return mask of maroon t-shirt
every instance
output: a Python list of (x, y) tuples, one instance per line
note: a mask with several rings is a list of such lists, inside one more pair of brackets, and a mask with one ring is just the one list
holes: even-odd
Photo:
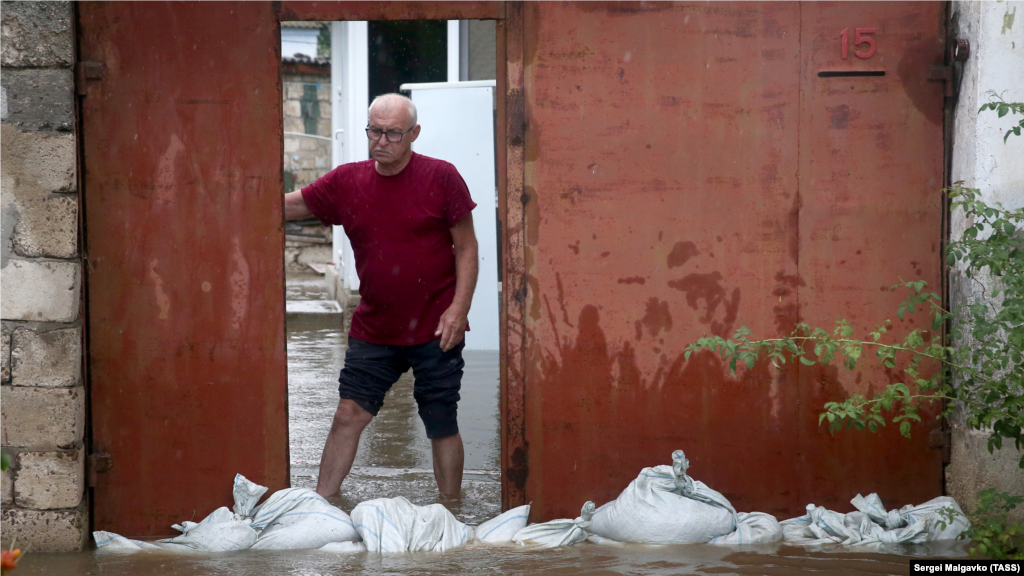
[(396, 176), (383, 176), (377, 173), (373, 159), (341, 165), (301, 191), (305, 204), (324, 225), (342, 225), (352, 245), (360, 284), (361, 302), (354, 312), (350, 332), (352, 337), (375, 344), (408, 346), (432, 341), (442, 313), (453, 303), (456, 284), (456, 266), (451, 228), (475, 207), (466, 184), (453, 165), (444, 161), (413, 153), (409, 164)]

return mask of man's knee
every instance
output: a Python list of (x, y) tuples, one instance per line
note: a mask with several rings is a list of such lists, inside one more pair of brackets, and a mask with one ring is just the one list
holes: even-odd
[(428, 439), (437, 440), (453, 436), (459, 433), (457, 418), (457, 404), (453, 402), (442, 402), (419, 406), (419, 415), (424, 424)]
[(360, 431), (368, 425), (374, 416), (353, 400), (349, 399), (341, 399), (336, 410), (332, 423), (332, 430), (358, 430)]

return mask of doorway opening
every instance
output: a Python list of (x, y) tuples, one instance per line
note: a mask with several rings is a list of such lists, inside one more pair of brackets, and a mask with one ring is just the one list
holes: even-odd
[[(495, 22), (485, 20), (421, 21), (281, 22), (285, 193), (299, 190), (340, 164), (368, 159), (368, 144), (363, 130), (368, 104), (377, 94), (403, 92), (417, 104), (421, 134), (412, 150), (453, 163), (463, 176), (478, 207), (472, 212), (480, 251), (480, 272), (463, 356), (466, 363), (460, 396), (459, 425), (465, 447), (463, 497), (446, 505), (464, 522), (475, 523), (495, 516), (501, 509), (499, 410), (499, 333), (500, 271), (495, 149)], [(285, 252), (290, 470), (292, 487), (316, 487), (321, 453), (338, 399), (337, 378), (344, 361), (349, 323), (360, 298), (353, 254), (342, 227), (325, 227), (316, 219), (287, 223)], [(348, 511), (361, 501), (379, 497), (403, 496), (419, 506), (439, 501), (432, 469), (431, 446), (418, 416), (411, 371), (403, 375), (387, 395), (383, 409), (363, 433), (352, 471), (343, 484), (339, 506)]]

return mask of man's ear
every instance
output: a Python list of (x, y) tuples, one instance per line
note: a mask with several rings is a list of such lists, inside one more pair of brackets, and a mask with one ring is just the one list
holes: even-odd
[(421, 129), (421, 125), (417, 124), (413, 129), (411, 133), (412, 138), (411, 138), (410, 142), (414, 142), (417, 139)]

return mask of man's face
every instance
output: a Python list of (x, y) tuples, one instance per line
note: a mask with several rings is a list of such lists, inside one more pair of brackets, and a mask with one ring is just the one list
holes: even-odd
[(394, 105), (388, 108), (378, 105), (369, 114), (368, 128), (377, 129), (387, 132), (405, 133), (400, 142), (389, 142), (384, 134), (376, 140), (370, 140), (369, 145), (370, 156), (379, 164), (385, 167), (401, 164), (411, 156), (411, 143), (417, 139), (421, 127), (417, 124), (412, 131), (406, 132), (410, 127), (410, 117), (405, 107), (400, 105)]

